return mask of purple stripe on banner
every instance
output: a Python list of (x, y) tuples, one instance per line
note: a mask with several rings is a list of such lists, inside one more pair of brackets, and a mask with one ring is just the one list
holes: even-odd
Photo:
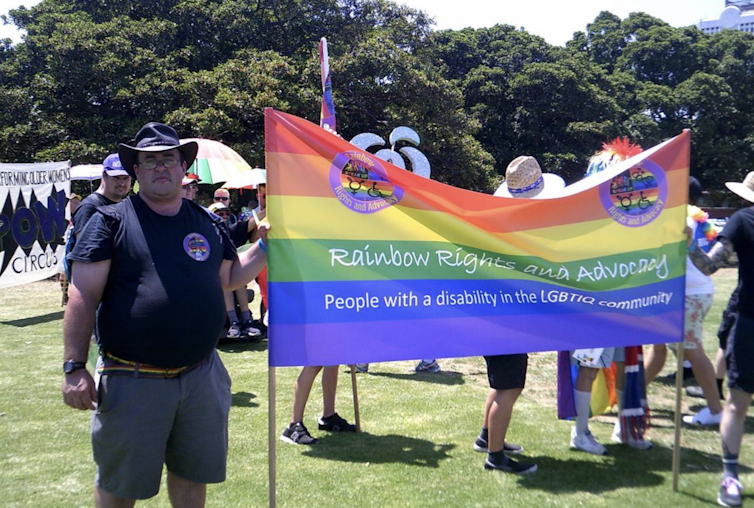
[(595, 314), (619, 311), (635, 316), (651, 316), (684, 306), (684, 277), (669, 280), (634, 288), (609, 291), (583, 291), (535, 281), (505, 280), (402, 280), (323, 282), (273, 282), (269, 284), (271, 301), (286, 302), (286, 306), (274, 307), (274, 320), (275, 324), (326, 323), (419, 320), (427, 319), (508, 316), (522, 314), (550, 316), (556, 314)]
[(276, 366), (331, 365), (430, 358), (443, 358), (575, 349), (675, 342), (681, 341), (684, 318), (682, 295), (679, 303), (671, 310), (651, 316), (637, 316), (609, 311), (575, 316), (571, 314), (529, 315), (525, 314), (399, 321), (386, 320), (345, 323), (296, 324), (280, 324), (270, 315), (269, 365)]

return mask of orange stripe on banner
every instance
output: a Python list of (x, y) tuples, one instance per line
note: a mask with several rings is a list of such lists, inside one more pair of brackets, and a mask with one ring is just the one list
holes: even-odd
[[(497, 233), (527, 230), (603, 219), (609, 217), (601, 202), (598, 188), (593, 188), (576, 195), (550, 200), (518, 200), (511, 198), (501, 198), (456, 188), (419, 177), (404, 171), (400, 182), (410, 182), (413, 188), (406, 193), (398, 206), (415, 209), (440, 212), (454, 216), (484, 230)], [(318, 156), (298, 155), (287, 153), (267, 153), (269, 195), (322, 197), (336, 199), (327, 177), (331, 162)], [(685, 172), (671, 171), (667, 175), (669, 189), (687, 188)], [(670, 193), (665, 208), (671, 208), (685, 204), (685, 193)], [(506, 216), (504, 223), (494, 217), (496, 209)]]

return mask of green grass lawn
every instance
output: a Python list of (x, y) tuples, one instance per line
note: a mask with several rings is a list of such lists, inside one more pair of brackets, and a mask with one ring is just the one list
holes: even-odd
[[(483, 358), (442, 359), (439, 374), (413, 374), (413, 362), (372, 363), (369, 374), (358, 375), (362, 430), (359, 435), (324, 435), (315, 428), (322, 406), (319, 381), (312, 394), (305, 423), (321, 443), (313, 447), (298, 447), (277, 441), (277, 502), (280, 507), (338, 506), (387, 507), (442, 505), (452, 507), (505, 507), (583, 506), (690, 507), (715, 505), (721, 467), (718, 429), (683, 429), (680, 493), (672, 492), (671, 460), (673, 437), (674, 385), (659, 378), (649, 389), (653, 428), (648, 432), (655, 445), (651, 451), (639, 451), (610, 443), (614, 415), (593, 419), (590, 429), (609, 450), (609, 456), (598, 457), (568, 450), (570, 423), (556, 420), (556, 358), (554, 353), (531, 354), (527, 388), (516, 406), (508, 440), (525, 446), (527, 459), (537, 461), (540, 471), (525, 478), (482, 470), (484, 455), (473, 451), (473, 442), (480, 428), (487, 383)], [(62, 313), (58, 283), (47, 281), (0, 291), (0, 506), (60, 507), (93, 505), (92, 485), (95, 472), (89, 438), (89, 414), (65, 407), (60, 393), (62, 356)], [(268, 503), (267, 438), (268, 388), (266, 340), (260, 344), (220, 346), (221, 355), (233, 379), (233, 406), (230, 417), (230, 447), (227, 482), (209, 488), (208, 505), (220, 507), (262, 507)], [(736, 282), (736, 271), (726, 269), (714, 277), (718, 295), (705, 325), (705, 350), (713, 359), (717, 348), (716, 331), (722, 310)], [(289, 420), (297, 368), (277, 369), (277, 438)], [(749, 416), (741, 456), (743, 484), (754, 491), (753, 418)], [(344, 366), (338, 397), (338, 412), (353, 422), (350, 378)], [(160, 495), (138, 506), (170, 506), (164, 486)], [(700, 409), (700, 399), (684, 399), (684, 413)], [(675, 370), (672, 354), (662, 376)], [(750, 493), (744, 503), (754, 504)]]

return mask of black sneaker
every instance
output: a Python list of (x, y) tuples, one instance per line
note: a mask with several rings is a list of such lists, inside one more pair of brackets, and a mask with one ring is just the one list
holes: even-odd
[(279, 440), (293, 444), (302, 445), (311, 445), (315, 444), (319, 441), (310, 435), (307, 429), (302, 422), (297, 422), (289, 425), (283, 432)]
[(335, 412), (334, 414), (328, 417), (320, 417), (318, 421), (318, 426), (319, 430), (322, 430), (334, 432), (356, 432), (356, 428), (355, 425), (349, 423)]
[(524, 464), (507, 457), (505, 461), (499, 464), (489, 460), (489, 454), (484, 463), (484, 469), (489, 470), (497, 470), (509, 473), (520, 474), (528, 474), (536, 472), (538, 468), (536, 464)]
[[(683, 381), (687, 381), (691, 379), (694, 379), (693, 369), (689, 367), (684, 367), (683, 370)], [(676, 376), (677, 372), (673, 372), (673, 373), (666, 375), (666, 379), (673, 381), (675, 381)]]
[(722, 480), (718, 496), (718, 504), (722, 506), (731, 507), (740, 507), (742, 504), (742, 494), (743, 488), (741, 482), (729, 475)]
[(474, 450), (478, 452), (482, 452), (487, 453), (488, 451), (488, 441), (484, 439), (480, 436), (478, 436), (475, 441), (474, 446)]
[[(523, 453), (524, 449), (522, 446), (505, 442), (503, 450), (507, 455), (517, 455)], [(488, 442), (480, 436), (478, 436), (474, 444), (474, 451), (488, 453)]]

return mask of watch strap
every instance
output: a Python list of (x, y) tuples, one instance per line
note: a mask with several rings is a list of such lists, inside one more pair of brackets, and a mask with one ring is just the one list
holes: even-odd
[(86, 362), (82, 362), (71, 360), (69, 360), (63, 363), (63, 370), (65, 374), (71, 373), (77, 370), (86, 369)]

